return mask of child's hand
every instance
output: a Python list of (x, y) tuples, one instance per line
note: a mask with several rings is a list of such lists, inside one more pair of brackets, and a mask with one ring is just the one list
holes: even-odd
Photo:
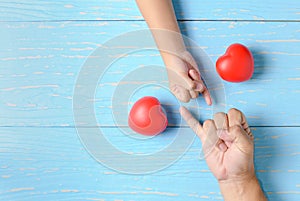
[(208, 90), (202, 80), (198, 68), (197, 64), (192, 56), (189, 52), (185, 51), (180, 56), (180, 57), (173, 55), (168, 54), (164, 54), (163, 58), (167, 68), (169, 80), (169, 86), (171, 91), (180, 101), (185, 102), (189, 102), (190, 100), (198, 97), (200, 92), (202, 94), (207, 104), (210, 105), (212, 104), (211, 98)]

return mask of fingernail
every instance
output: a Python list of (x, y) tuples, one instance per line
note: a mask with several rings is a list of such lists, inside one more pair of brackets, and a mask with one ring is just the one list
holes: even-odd
[(223, 142), (219, 144), (219, 149), (223, 152), (225, 152), (228, 148)]
[(196, 86), (195, 91), (203, 92), (202, 91), (204, 90), (204, 86), (202, 84), (198, 83)]

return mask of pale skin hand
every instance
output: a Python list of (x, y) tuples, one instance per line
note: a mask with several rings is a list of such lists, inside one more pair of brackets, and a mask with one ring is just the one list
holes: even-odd
[(227, 114), (223, 113), (216, 113), (213, 120), (207, 120), (201, 125), (198, 120), (196, 120), (186, 108), (181, 107), (180, 112), (182, 116), (188, 124), (202, 141), (204, 155), (208, 166), (218, 181), (225, 201), (263, 201), (267, 200), (263, 193), (255, 174), (253, 159), (253, 153), (254, 149), (253, 136), (243, 113), (236, 109), (231, 109)]
[(197, 64), (191, 54), (187, 51), (179, 29), (171, 0), (136, 0), (138, 6), (153, 35), (162, 57), (167, 68), (169, 80), (170, 89), (175, 96), (182, 102), (188, 102), (192, 99), (198, 97), (199, 93), (203, 95), (207, 104), (211, 105), (212, 103), (210, 95), (205, 85), (202, 80)]

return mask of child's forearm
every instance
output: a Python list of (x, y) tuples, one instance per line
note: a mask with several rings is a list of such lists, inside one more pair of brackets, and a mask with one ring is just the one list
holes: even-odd
[(154, 37), (157, 45), (160, 50), (163, 57), (168, 57), (169, 54), (166, 54), (166, 52), (170, 52), (174, 53), (179, 54), (185, 51), (186, 49), (182, 38), (179, 29), (171, 0), (136, 0), (136, 1), (143, 16), (148, 25), (151, 30)]

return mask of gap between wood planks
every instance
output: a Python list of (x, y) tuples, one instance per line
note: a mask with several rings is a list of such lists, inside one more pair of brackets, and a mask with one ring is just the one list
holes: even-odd
[[(5, 126), (0, 126), (0, 128), (127, 128), (130, 126), (125, 126), (123, 125), (119, 126), (115, 125), (115, 126), (106, 125), (102, 126), (7, 126), (3, 125)], [(300, 128), (300, 126), (295, 125), (289, 126), (258, 126), (252, 125), (254, 126), (250, 126), (250, 128)], [(168, 126), (168, 128), (189, 128), (189, 126), (185, 125), (181, 125), (183, 126)]]
[[(116, 19), (96, 20), (77, 20), (67, 19), (65, 20), (28, 20), (20, 21), (0, 20), (0, 23), (31, 23), (50, 22), (140, 22), (144, 21), (143, 19), (139, 19), (133, 20), (135, 19), (129, 20)], [(245, 20), (223, 19), (219, 20), (207, 19), (180, 19), (176, 21), (183, 22), (281, 22), (298, 23), (300, 22), (300, 18), (299, 20), (255, 20)]]

